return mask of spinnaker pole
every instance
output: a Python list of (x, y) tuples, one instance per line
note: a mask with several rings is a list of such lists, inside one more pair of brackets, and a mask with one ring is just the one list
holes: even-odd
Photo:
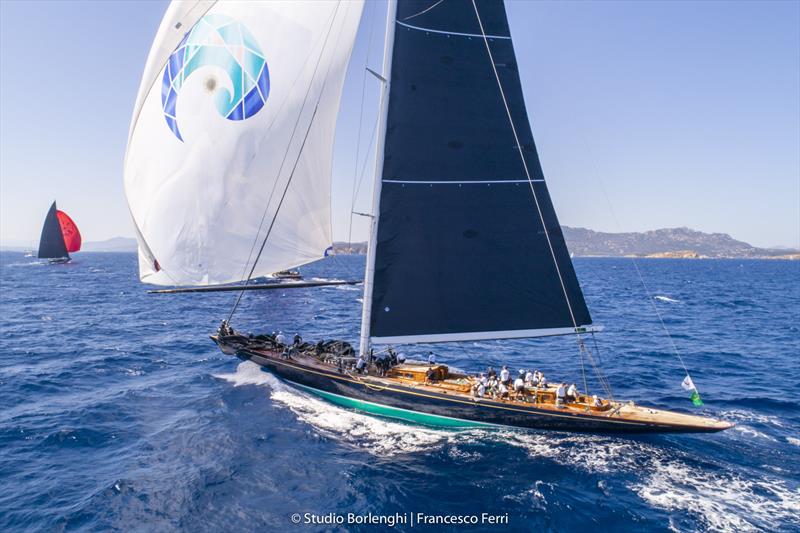
[(388, 111), (389, 95), (391, 80), (391, 73), (397, 4), (396, 0), (389, 0), (387, 10), (383, 65), (382, 69), (383, 77), (380, 104), (378, 132), (378, 137), (376, 145), (375, 170), (372, 205), (372, 213), (364, 282), (364, 294), (362, 308), (362, 319), (359, 350), (359, 354), (368, 354), (370, 347), (370, 327), (372, 304), (372, 295), (375, 270), (376, 246), (384, 158)]

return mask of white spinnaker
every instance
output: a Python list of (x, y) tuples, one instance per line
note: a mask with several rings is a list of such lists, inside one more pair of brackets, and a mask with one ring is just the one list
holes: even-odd
[(261, 1), (222, 1), (195, 7), (193, 24), (205, 17), (223, 16), (241, 23), (250, 33), (266, 59), (269, 75), (269, 94), (263, 107), (245, 120), (230, 120), (222, 116), (214, 103), (219, 91), (232, 89), (233, 83), (224, 68), (210, 65), (198, 68), (186, 78), (179, 92), (175, 113), (183, 142), (173, 132), (166, 122), (162, 100), (162, 81), (166, 60), (191, 26), (181, 24), (186, 29), (177, 38), (172, 30), (175, 18), (186, 17), (184, 3), (171, 3), (151, 50), (133, 118), (125, 163), (125, 191), (139, 239), (140, 278), (145, 282), (163, 285), (203, 285), (240, 281), (246, 276), (276, 212), (275, 222), (253, 276), (261, 276), (319, 259), (332, 243), (330, 204), (331, 167), (335, 126), (343, 82), (363, 6), (362, 1)]

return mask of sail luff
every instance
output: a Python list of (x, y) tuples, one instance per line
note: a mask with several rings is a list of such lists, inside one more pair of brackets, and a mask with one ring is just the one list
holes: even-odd
[(370, 348), (370, 331), (373, 287), (375, 271), (376, 245), (380, 208), (380, 201), (385, 151), (385, 140), (388, 121), (388, 111), (389, 95), (391, 88), (391, 74), (396, 16), (397, 12), (397, 0), (389, 0), (387, 6), (386, 25), (382, 74), (383, 80), (380, 101), (380, 110), (376, 150), (372, 205), (372, 213), (365, 271), (364, 286), (364, 295), (362, 305), (362, 319), (359, 349), (359, 353), (366, 354)]

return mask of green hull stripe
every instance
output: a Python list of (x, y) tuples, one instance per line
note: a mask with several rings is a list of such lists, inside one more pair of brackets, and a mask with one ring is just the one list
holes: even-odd
[(408, 421), (413, 423), (431, 426), (456, 428), (477, 427), (502, 427), (495, 424), (464, 420), (445, 416), (422, 413), (415, 411), (383, 405), (361, 400), (354, 399), (316, 389), (290, 381), (294, 385), (339, 406), (357, 409), (371, 414)]

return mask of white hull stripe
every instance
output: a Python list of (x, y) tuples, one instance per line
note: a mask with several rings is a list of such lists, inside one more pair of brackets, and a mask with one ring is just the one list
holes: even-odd
[[(396, 180), (384, 179), (383, 183), (415, 184), (455, 184), (459, 185), (464, 184), (490, 184), (519, 183), (529, 183), (529, 180), (525, 179), (515, 180), (480, 180), (458, 181), (451, 180), (445, 181), (431, 181), (409, 180)], [(540, 179), (536, 180), (530, 180), (531, 182), (538, 183), (544, 183), (545, 179)]]
[(400, 344), (423, 343), (451, 342), (519, 338), (527, 338), (598, 332), (603, 330), (602, 326), (587, 326), (575, 328), (570, 327), (523, 330), (491, 331), (479, 332), (446, 333), (399, 336), (372, 336), (372, 342), (382, 344)]
[[(484, 36), (480, 34), (474, 34), (455, 32), (451, 32), (426, 28), (415, 26), (398, 21), (397, 24), (410, 29), (432, 33), (448, 35), (483, 39)], [(486, 35), (485, 38), (492, 39), (505, 39), (510, 40), (511, 36)]]

